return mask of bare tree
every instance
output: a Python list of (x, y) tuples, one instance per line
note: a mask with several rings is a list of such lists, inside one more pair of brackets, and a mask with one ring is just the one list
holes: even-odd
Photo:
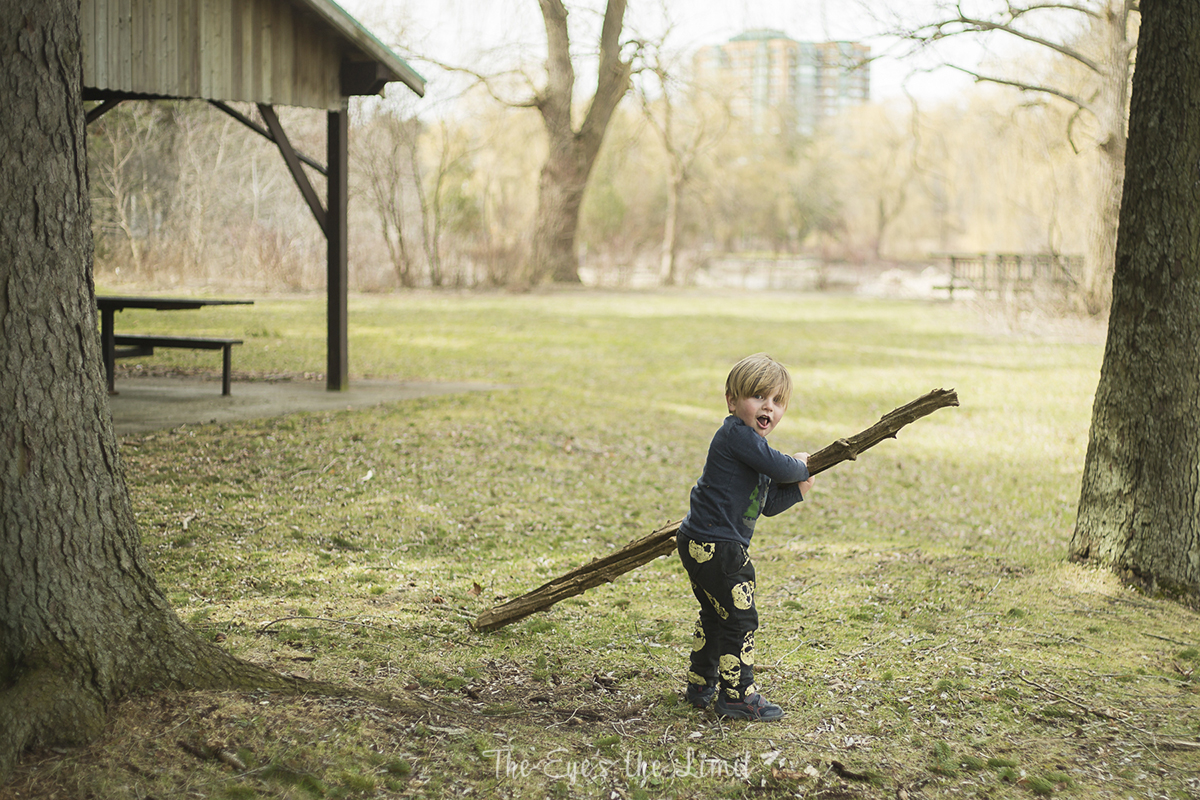
[(580, 125), (575, 127), (573, 108), (576, 76), (571, 54), (567, 20), (568, 12), (562, 0), (539, 0), (547, 37), (546, 83), (529, 104), (540, 112), (548, 138), (549, 151), (539, 179), (539, 200), (534, 226), (529, 278), (534, 282), (549, 279), (559, 282), (579, 283), (579, 276), (575, 245), (580, 210), (589, 175), (613, 112), (630, 86), (631, 62), (622, 58), (620, 38), (627, 0), (608, 0), (601, 28), (596, 90)]
[(438, 162), (431, 172), (432, 190), (426, 189), (418, 161), (418, 153), (415, 147), (410, 152), (420, 206), (422, 223), (422, 239), (429, 268), (430, 282), (435, 288), (445, 285), (447, 277), (443, 263), (443, 233), (448, 221), (447, 197), (449, 180), (467, 164), (474, 150), (459, 136), (455, 135), (446, 121), (442, 119), (430, 133)]
[[(670, 32), (670, 27), (658, 41), (646, 45), (644, 56), (645, 64), (637, 89), (645, 117), (657, 134), (666, 154), (667, 166), (667, 193), (660, 262), (660, 282), (667, 287), (676, 284), (679, 279), (677, 264), (680, 240), (680, 201), (692, 180), (697, 161), (720, 141), (730, 124), (729, 110), (717, 98), (708, 96), (703, 87), (689, 81), (678, 53), (670, 53), (664, 44)], [(679, 106), (681, 97), (689, 100), (684, 109)]]
[(917, 164), (920, 136), (912, 117), (905, 117), (899, 109), (875, 105), (850, 110), (840, 117), (827, 123), (817, 134), (806, 160), (814, 165), (832, 165), (842, 225), (843, 246), (879, 261), (898, 220), (906, 211), (912, 197), (920, 193)]
[(131, 104), (126, 108), (112, 113), (109, 118), (100, 120), (96, 134), (104, 139), (103, 155), (96, 159), (95, 175), (103, 187), (111, 214), (110, 224), (120, 231), (128, 244), (130, 261), (135, 277), (143, 274), (144, 237), (140, 235), (138, 222), (139, 196), (143, 213), (147, 211), (143, 191), (148, 184), (146, 169), (136, 169), (150, 147), (154, 129), (145, 123), (142, 104)]
[(1197, 165), (1200, 161), (1200, 129), (1196, 114), (1195, 87), (1200, 86), (1200, 7), (1186, 0), (1157, 0), (1144, 6), (1139, 37), (1139, 64), (1133, 83), (1126, 175), (1106, 350), (1095, 399), (1076, 527), (1070, 549), (1074, 559), (1097, 562), (1142, 585), (1196, 603), (1200, 598), (1200, 516), (1197, 512), (1196, 474), (1200, 466), (1200, 205), (1196, 203)]
[[(443, 69), (472, 75), (495, 100), (511, 108), (529, 108), (539, 111), (547, 138), (547, 154), (541, 168), (538, 183), (538, 202), (532, 228), (529, 262), (518, 281), (532, 284), (546, 280), (579, 283), (576, 239), (582, 202), (589, 178), (613, 112), (630, 87), (631, 59), (623, 57), (622, 31), (627, 0), (607, 0), (599, 33), (595, 90), (577, 126), (576, 121), (576, 75), (566, 6), (562, 0), (538, 0), (546, 36), (545, 76), (541, 86), (518, 66), (506, 72), (487, 74), (468, 68), (429, 60)], [(515, 74), (523, 88), (514, 90), (511, 82)]]
[(409, 250), (406, 222), (408, 214), (406, 199), (410, 185), (420, 186), (420, 173), (417, 156), (417, 141), (421, 125), (415, 117), (404, 117), (382, 109), (370, 121), (363, 132), (355, 140), (360, 169), (365, 172), (371, 203), (380, 221), (381, 230), (396, 277), (401, 286), (408, 288), (416, 286), (419, 278), (417, 266)]
[[(1091, 78), (1089, 85), (1077, 88), (1067, 81), (1031, 80), (1001, 76), (951, 65), (978, 80), (1057, 97), (1077, 108), (1072, 123), (1086, 113), (1096, 124), (1093, 138), (1099, 157), (1098, 167), (1100, 180), (1080, 297), (1086, 311), (1098, 314), (1108, 307), (1124, 171), (1128, 100), (1135, 46), (1130, 33), (1138, 14), (1138, 0), (1067, 0), (1063, 2), (1032, 0), (1026, 3), (998, 2), (992, 14), (968, 14), (960, 3), (942, 7), (948, 13), (935, 21), (905, 32), (909, 38), (922, 45), (931, 45), (954, 36), (994, 34), (1041, 47), (1083, 69)], [(1051, 17), (1059, 29), (1073, 33), (1055, 39), (1042, 30)], [(1068, 125), (1068, 135), (1073, 136), (1073, 125)]]

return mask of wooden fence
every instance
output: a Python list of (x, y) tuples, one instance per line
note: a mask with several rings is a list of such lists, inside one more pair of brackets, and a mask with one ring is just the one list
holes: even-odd
[(1018, 254), (985, 253), (981, 254), (941, 254), (933, 257), (948, 263), (949, 280), (946, 284), (935, 288), (948, 292), (949, 299), (953, 299), (956, 291), (1000, 297), (1006, 297), (1013, 294), (1046, 291), (1068, 292), (1077, 282), (1083, 267), (1083, 257), (1076, 255), (1048, 254)]

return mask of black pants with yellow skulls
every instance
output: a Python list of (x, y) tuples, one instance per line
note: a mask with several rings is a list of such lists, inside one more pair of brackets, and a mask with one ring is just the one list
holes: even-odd
[(693, 640), (688, 681), (699, 686), (719, 684), (720, 690), (728, 701), (740, 701), (757, 691), (754, 684), (754, 634), (758, 627), (758, 616), (754, 601), (755, 570), (745, 547), (735, 542), (698, 542), (681, 535), (677, 537), (678, 550), (700, 608)]

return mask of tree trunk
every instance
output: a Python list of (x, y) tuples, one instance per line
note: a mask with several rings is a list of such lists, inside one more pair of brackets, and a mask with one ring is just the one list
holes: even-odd
[(542, 117), (549, 141), (549, 153), (540, 174), (538, 208), (534, 226), (529, 280), (535, 283), (548, 279), (558, 282), (579, 283), (575, 243), (581, 205), (588, 178), (613, 112), (630, 85), (630, 63), (620, 58), (620, 37), (626, 0), (608, 0), (601, 33), (597, 88), (584, 120), (578, 131), (573, 127), (572, 110), (575, 76), (570, 54), (566, 9), (561, 0), (539, 0), (548, 40), (547, 86), (534, 102)]
[(1112, 0), (1101, 12), (1105, 17), (1103, 29), (1106, 37), (1105, 72), (1099, 76), (1099, 95), (1094, 105), (1099, 130), (1097, 145), (1097, 193), (1085, 259), (1085, 271), (1081, 293), (1085, 311), (1093, 315), (1101, 313), (1110, 306), (1113, 268), (1115, 259), (1125, 167), (1129, 86), (1131, 68), (1128, 32), (1130, 13), (1130, 0)]
[(572, 148), (565, 148), (568, 152), (551, 153), (543, 167), (539, 181), (539, 195), (533, 242), (533, 266), (535, 282), (548, 278), (554, 282), (580, 283), (575, 245), (580, 210), (590, 165), (578, 163)]
[(661, 254), (660, 281), (663, 286), (674, 286), (678, 281), (677, 266), (679, 243), (678, 227), (679, 203), (685, 181), (683, 170), (676, 164), (673, 155), (667, 154), (670, 162), (667, 190), (667, 198)]
[(1071, 545), (1072, 558), (1099, 562), (1146, 586), (1194, 598), (1200, 587), (1200, 489), (1196, 486), (1200, 463), (1200, 188), (1200, 58), (1200, 7), (1182, 0), (1147, 0), (1143, 2), (1137, 68), (1134, 78), (1125, 176), (1106, 351), (1095, 399), (1077, 522)]
[(23, 748), (36, 743), (80, 742), (99, 733), (106, 706), (136, 688), (263, 685), (266, 672), (238, 661), (193, 635), (176, 617), (148, 570), (123, 477), (104, 388), (92, 278), (92, 256), (81, 84), (81, 49), (78, 0), (20, 0), (0, 16), (0, 62), (7, 120), (0, 135), (0, 330), (0, 620), (0, 776), (6, 774)]

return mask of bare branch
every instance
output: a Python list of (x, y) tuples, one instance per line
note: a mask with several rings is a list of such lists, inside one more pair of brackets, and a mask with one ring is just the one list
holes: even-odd
[(1066, 129), (1068, 143), (1071, 147), (1074, 154), (1078, 155), (1081, 151), (1074, 138), (1074, 127), (1082, 113), (1082, 108), (1077, 108), (1075, 112), (1069, 117)]
[(513, 76), (519, 76), (527, 83), (533, 85), (528, 75), (520, 70), (509, 70), (491, 75), (486, 75), (470, 68), (452, 65), (429, 59), (425, 59), (429, 63), (447, 72), (458, 73), (469, 76), (475, 80), (475, 85), (481, 85), (496, 102), (512, 108), (540, 108), (541, 99), (537, 92), (531, 88), (531, 96), (523, 100), (515, 100), (501, 96), (494, 84), (500, 79)]
[(580, 129), (580, 137), (594, 137), (597, 141), (601, 137), (616, 106), (624, 96), (630, 84), (631, 60), (622, 60), (623, 45), (620, 39), (626, 5), (626, 0), (607, 0), (600, 40), (600, 54), (596, 91)]
[(574, 66), (571, 60), (567, 22), (568, 12), (561, 0), (539, 0), (547, 38), (547, 85), (537, 106), (548, 128), (555, 130), (571, 131), (572, 127), (571, 116), (571, 102), (575, 80)]
[(1078, 12), (1095, 19), (1102, 19), (1101, 15), (1093, 8), (1077, 4), (1069, 3), (1040, 3), (1026, 6), (1016, 9), (1009, 5), (1009, 13), (1014, 19), (1028, 13), (1046, 10), (1068, 10)]
[(971, 76), (978, 82), (989, 82), (1014, 87), (1022, 91), (1044, 93), (1058, 97), (1076, 106), (1080, 109), (1095, 113), (1091, 104), (1064, 91), (1051, 87), (984, 75), (955, 65), (946, 65), (949, 67)]
[[(918, 30), (931, 30), (927, 36), (920, 35), (919, 31), (914, 33), (912, 39), (932, 41), (966, 33), (1002, 32), (1032, 43), (1048, 48), (1078, 62), (1094, 72), (1103, 75), (1106, 71), (1103, 66), (1074, 49), (1063, 44), (1049, 40), (1021, 30), (1010, 24), (972, 18), (960, 15), (956, 18), (929, 24)], [(960, 30), (945, 31), (952, 26), (965, 26)]]

